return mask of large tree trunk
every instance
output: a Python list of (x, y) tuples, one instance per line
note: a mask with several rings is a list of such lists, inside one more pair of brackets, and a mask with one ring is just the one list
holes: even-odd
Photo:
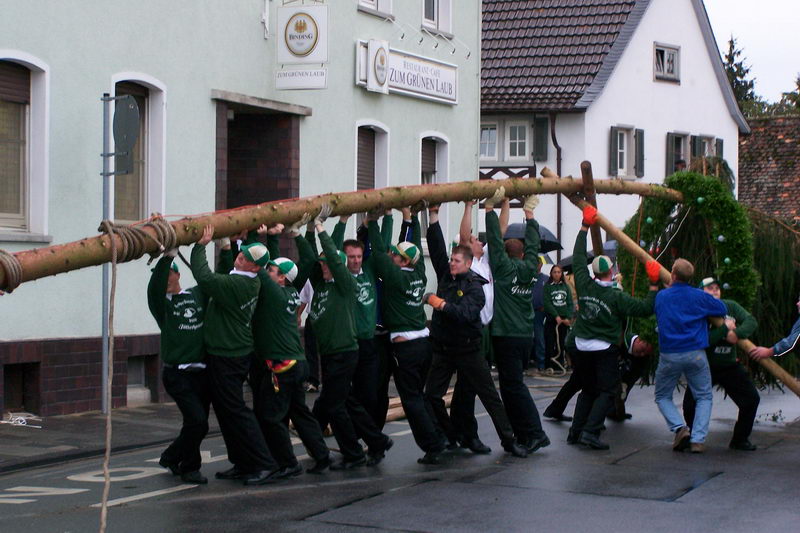
[[(598, 213), (596, 224), (605, 230), (608, 236), (616, 240), (619, 245), (643, 264), (654, 259), (620, 229), (615, 226), (607, 219)], [(757, 360), (764, 368), (783, 383), (800, 398), (800, 382), (771, 358)], [(756, 346), (749, 339), (740, 339), (737, 343), (738, 347), (747, 354)], [(590, 204), (585, 200), (573, 193), (568, 197), (572, 203), (581, 209)], [(671, 283), (671, 274), (662, 266), (660, 272), (660, 278), (663, 284)], [(723, 323), (723, 318), (715, 317), (709, 320), (716, 328)], [(542, 174), (552, 176), (552, 172), (545, 169)]]
[[(210, 224), (215, 227), (215, 237), (232, 235), (246, 229), (255, 228), (262, 224), (291, 223), (300, 219), (304, 213), (316, 213), (324, 202), (329, 202), (334, 206), (333, 215), (342, 215), (368, 211), (376, 207), (397, 208), (412, 205), (424, 199), (431, 203), (442, 203), (490, 197), (499, 186), (504, 186), (508, 196), (515, 197), (532, 194), (574, 193), (582, 189), (581, 181), (568, 178), (485, 180), (440, 184), (384, 188), (375, 190), (339, 193), (271, 202), (182, 219), (171, 223), (176, 232), (178, 245), (189, 245), (201, 238), (204, 225)], [(86, 267), (103, 264), (111, 260), (109, 236), (104, 234), (69, 243), (14, 253), (21, 266), (21, 283)], [(678, 202), (682, 201), (682, 193), (656, 185), (615, 180), (599, 180), (594, 183), (598, 193), (615, 194), (632, 194), (665, 198)], [(146, 239), (144, 253), (157, 252), (158, 246), (154, 240)], [(8, 275), (0, 266), (0, 289), (7, 289)], [(150, 227), (142, 227), (148, 234), (156, 235)], [(116, 237), (118, 249), (122, 246), (120, 238)]]

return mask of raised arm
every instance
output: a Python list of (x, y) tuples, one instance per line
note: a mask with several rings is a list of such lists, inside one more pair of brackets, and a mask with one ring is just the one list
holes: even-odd
[(318, 234), (328, 267), (334, 277), (336, 288), (341, 292), (355, 294), (355, 279), (347, 269), (346, 265), (341, 259), (337, 249), (331, 238), (324, 229), (321, 223), (317, 227)]
[(156, 321), (159, 327), (163, 327), (164, 320), (166, 309), (166, 291), (168, 283), (169, 271), (174, 258), (172, 256), (164, 255), (159, 260), (153, 269), (147, 288), (148, 306), (152, 316)]
[(445, 241), (438, 218), (438, 214), (439, 206), (429, 206), (429, 224), (426, 235), (428, 246), (430, 259), (435, 271), (438, 280), (449, 272), (449, 264)]
[(368, 221), (368, 231), (371, 247), (373, 251), (371, 259), (379, 276), (385, 280), (398, 280), (400, 276), (399, 269), (388, 255), (380, 250), (388, 249), (382, 238), (380, 230), (375, 220)]
[[(393, 229), (393, 223), (394, 219), (391, 209), (385, 212), (381, 222), (381, 234), (385, 243), (390, 243)], [(384, 252), (388, 250), (386, 250), (379, 250)]]
[(471, 201), (465, 201), (464, 210), (459, 228), (459, 243), (462, 245), (470, 245), (472, 234), (472, 208), (475, 202)]
[(331, 239), (338, 250), (342, 250), (347, 223), (349, 215), (341, 216), (340, 215), (339, 220), (335, 226), (333, 231), (330, 236)]

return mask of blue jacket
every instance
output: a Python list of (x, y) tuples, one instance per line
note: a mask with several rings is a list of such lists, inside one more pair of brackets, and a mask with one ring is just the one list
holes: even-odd
[(776, 343), (773, 347), (776, 356), (781, 356), (796, 348), (800, 342), (800, 317), (793, 326), (789, 336)]
[(727, 310), (724, 304), (710, 295), (685, 283), (675, 281), (669, 289), (658, 291), (655, 302), (655, 312), (657, 320), (659, 339), (659, 350), (663, 353), (677, 353), (698, 350), (703, 350), (709, 346), (707, 317), (726, 317)]

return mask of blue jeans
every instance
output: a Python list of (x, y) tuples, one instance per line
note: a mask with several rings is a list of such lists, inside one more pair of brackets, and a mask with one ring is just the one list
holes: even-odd
[(675, 432), (686, 424), (673, 401), (673, 393), (681, 374), (685, 375), (690, 389), (696, 401), (696, 409), (690, 441), (696, 443), (703, 443), (707, 435), (711, 413), (713, 395), (709, 365), (704, 350), (697, 350), (687, 352), (675, 353), (661, 353), (655, 377), (655, 400), (671, 431)]

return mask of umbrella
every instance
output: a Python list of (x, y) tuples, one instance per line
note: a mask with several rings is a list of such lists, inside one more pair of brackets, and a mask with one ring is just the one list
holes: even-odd
[[(541, 224), (539, 227), (540, 239), (540, 253), (546, 253), (551, 251), (563, 249), (563, 248), (558, 240), (552, 232)], [(522, 223), (514, 223), (509, 225), (503, 239), (509, 239), (514, 238), (524, 240), (526, 224)]]
[[(614, 261), (616, 261), (617, 244), (617, 240), (609, 240), (603, 244), (603, 253)], [(562, 268), (565, 273), (571, 272), (572, 270), (573, 256), (569, 256), (562, 259), (558, 264)], [(594, 253), (591, 251), (587, 251), (587, 259), (590, 264), (594, 258)]]

